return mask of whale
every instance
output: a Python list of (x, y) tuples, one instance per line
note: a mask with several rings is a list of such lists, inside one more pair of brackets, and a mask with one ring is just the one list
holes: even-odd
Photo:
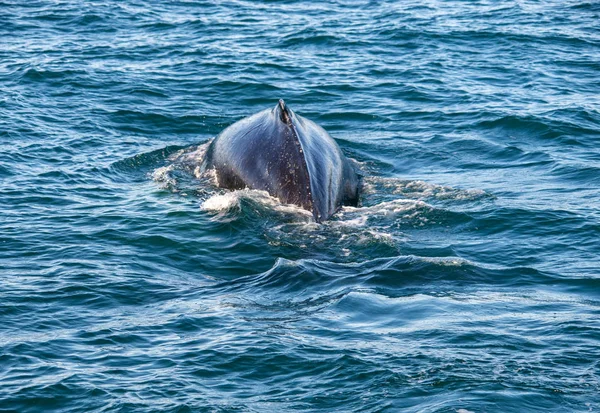
[(234, 190), (246, 188), (265, 191), (285, 204), (293, 204), (311, 212), (315, 221), (319, 223), (328, 219), (344, 205), (357, 206), (359, 199), (360, 176), (353, 164), (345, 157), (335, 140), (321, 127), (312, 121), (296, 114), (280, 99), (274, 108), (265, 110), (240, 120), (225, 129), (212, 140), (207, 149), (203, 165), (204, 170), (214, 169), (218, 187)]

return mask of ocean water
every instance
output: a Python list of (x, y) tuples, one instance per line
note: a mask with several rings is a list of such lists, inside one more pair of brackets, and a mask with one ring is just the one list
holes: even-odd
[[(0, 1), (0, 412), (449, 412), (600, 411), (600, 4), (596, 1), (242, 1)], [(256, 191), (223, 191), (195, 170), (208, 141), (233, 122), (276, 104), (281, 97), (297, 113), (323, 126), (364, 175), (360, 206), (344, 208), (328, 222), (315, 224), (308, 213)]]

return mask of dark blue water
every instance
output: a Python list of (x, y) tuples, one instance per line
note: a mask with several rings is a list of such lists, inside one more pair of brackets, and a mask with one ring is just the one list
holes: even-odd
[[(22, 412), (279, 412), (283, 411), (450, 412), (596, 411), (600, 410), (600, 5), (595, 1), (546, 1), (269, 2), (104, 1), (92, 2), (60, 1), (0, 1), (0, 410)], [(360, 208), (345, 208), (328, 223), (315, 224), (309, 214), (255, 191), (224, 192), (195, 170), (207, 141), (236, 120), (275, 105), (280, 97), (296, 112), (328, 129), (347, 156), (357, 161), (365, 178)]]

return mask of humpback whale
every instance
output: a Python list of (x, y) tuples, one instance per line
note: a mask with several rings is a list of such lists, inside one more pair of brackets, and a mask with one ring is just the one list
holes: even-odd
[(247, 188), (267, 191), (270, 195), (278, 198), (282, 203), (295, 204), (311, 212), (316, 222), (327, 220), (343, 205), (357, 205), (359, 194), (359, 177), (354, 167), (344, 155), (337, 144), (324, 129), (313, 122), (295, 113), (280, 99), (278, 103), (273, 109), (267, 109), (239, 121), (226, 128), (211, 142), (207, 150), (203, 169), (214, 168), (219, 187), (230, 189), (242, 189)]

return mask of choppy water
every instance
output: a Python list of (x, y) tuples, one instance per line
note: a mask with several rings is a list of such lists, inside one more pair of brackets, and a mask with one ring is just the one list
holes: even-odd
[[(598, 411), (600, 407), (600, 8), (596, 1), (245, 2), (169, 2), (128, 0), (120, 2), (0, 1), (0, 410), (23, 412), (279, 411), (449, 412)], [(298, 113), (325, 127), (366, 176), (360, 208), (347, 208), (323, 225), (312, 223), (309, 215), (256, 191), (220, 192), (194, 172), (194, 159), (207, 141), (232, 122), (275, 104), (281, 97)]]

